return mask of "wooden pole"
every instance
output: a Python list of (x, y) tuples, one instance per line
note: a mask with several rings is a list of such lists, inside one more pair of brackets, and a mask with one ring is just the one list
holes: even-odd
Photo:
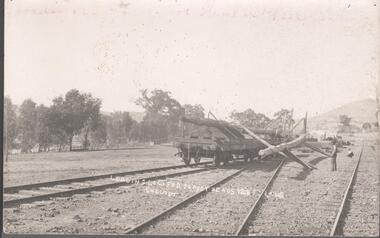
[(307, 115), (308, 117), (307, 113), (308, 112), (306, 112), (304, 120), (304, 132), (306, 135), (307, 131)]
[(286, 149), (290, 149), (296, 147), (300, 145), (306, 141), (306, 135), (302, 135), (294, 140), (280, 144), (275, 146), (271, 146), (265, 149), (263, 149), (259, 151), (259, 155), (262, 157), (264, 157), (268, 156), (272, 154), (281, 152)]
[(305, 118), (300, 119), (295, 125), (294, 123), (294, 125), (291, 129), (290, 131), (293, 131), (301, 122), (305, 120)]
[[(285, 149), (284, 152), (279, 152), (279, 154), (286, 158), (290, 159), (304, 166), (305, 168), (310, 169), (314, 169), (315, 167), (301, 160), (295, 155), (289, 151), (290, 150)], [(272, 147), (272, 145), (263, 139), (258, 136), (247, 128), (241, 125), (238, 125), (243, 129), (250, 135), (254, 138), (256, 139), (264, 145), (268, 147)]]
[(291, 131), (290, 130), (292, 126), (293, 124), (293, 116), (294, 110), (292, 107), (291, 111), (291, 115), (289, 123), (287, 130), (289, 130), (288, 132), (288, 136), (291, 137), (292, 135)]
[(283, 154), (282, 153), (286, 155), (286, 157), (291, 159), (296, 162), (297, 162), (305, 167), (309, 169), (316, 169), (316, 167), (312, 166), (312, 165), (301, 160), (295, 155), (292, 153), (287, 149), (284, 150), (284, 151), (279, 154)]
[(331, 157), (331, 154), (329, 154), (326, 152), (325, 152), (321, 149), (310, 144), (306, 142), (305, 141), (304, 146), (305, 146), (311, 149), (324, 155), (328, 157)]

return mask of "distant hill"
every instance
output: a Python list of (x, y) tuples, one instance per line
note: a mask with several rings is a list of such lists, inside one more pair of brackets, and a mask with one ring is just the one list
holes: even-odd
[(346, 104), (328, 112), (309, 118), (308, 119), (308, 126), (309, 130), (335, 130), (338, 128), (339, 118), (340, 115), (346, 115), (352, 118), (351, 125), (357, 126), (361, 128), (362, 124), (366, 122), (373, 123), (377, 122), (376, 115), (376, 109), (377, 105), (376, 100), (368, 98), (369, 99), (365, 99), (358, 101), (356, 101)]

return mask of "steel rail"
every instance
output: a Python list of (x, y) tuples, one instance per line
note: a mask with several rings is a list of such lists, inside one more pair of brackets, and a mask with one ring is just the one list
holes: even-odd
[(146, 169), (131, 171), (115, 173), (105, 174), (100, 175), (90, 176), (75, 178), (66, 179), (53, 181), (43, 182), (38, 183), (21, 185), (6, 187), (4, 188), (3, 193), (12, 194), (10, 193), (15, 193), (21, 190), (33, 189), (41, 187), (60, 185), (73, 183), (74, 182), (79, 182), (95, 180), (99, 179), (108, 178), (112, 176), (121, 176), (132, 175), (140, 173), (154, 172), (164, 170), (175, 169), (179, 168), (192, 167), (200, 165), (203, 165), (212, 164), (212, 162), (203, 162), (201, 163), (188, 165), (184, 165), (170, 166), (154, 168)]
[(342, 218), (343, 210), (348, 199), (350, 193), (352, 189), (353, 183), (357, 174), (358, 169), (361, 159), (364, 147), (364, 145), (363, 145), (360, 152), (359, 157), (354, 170), (351, 177), (348, 185), (346, 190), (342, 201), (338, 212), (336, 217), (332, 228), (330, 232), (329, 236), (333, 236), (336, 235), (337, 231), (337, 228), (340, 223)]
[(209, 168), (203, 168), (186, 171), (168, 174), (149, 177), (135, 179), (131, 180), (131, 183), (127, 183), (126, 181), (110, 183), (101, 185), (92, 186), (84, 188), (72, 189), (70, 190), (51, 193), (33, 196), (5, 201), (3, 205), (5, 208), (14, 207), (21, 204), (29, 203), (37, 201), (41, 201), (50, 199), (56, 197), (64, 197), (71, 196), (75, 194), (80, 194), (87, 193), (93, 191), (97, 191), (115, 187), (123, 186), (127, 186), (133, 184), (138, 184), (143, 182), (156, 180), (161, 179), (178, 176), (201, 172), (213, 169), (216, 167), (211, 167)]
[(275, 170), (275, 171), (267, 183), (265, 187), (250, 209), (248, 213), (241, 224), (237, 231), (235, 233), (236, 236), (241, 235), (243, 235), (247, 233), (247, 231), (246, 227), (253, 214), (256, 212), (259, 206), (259, 205), (265, 196), (264, 196), (267, 191), (270, 187), (283, 165), (285, 160), (283, 159), (280, 163)]
[(136, 234), (146, 227), (157, 221), (157, 220), (178, 208), (182, 207), (187, 204), (193, 200), (210, 191), (211, 191), (212, 188), (217, 186), (227, 181), (240, 173), (246, 169), (247, 169), (247, 167), (243, 167), (245, 168), (240, 169), (232, 174), (225, 177), (221, 179), (213, 184), (202, 190), (201, 191), (189, 196), (183, 200), (170, 207), (165, 210), (141, 223), (127, 231), (127, 234)]

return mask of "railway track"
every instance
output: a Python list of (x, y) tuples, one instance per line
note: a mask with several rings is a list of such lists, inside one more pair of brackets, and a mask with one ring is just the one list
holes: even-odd
[(354, 179), (352, 188), (345, 206), (347, 207), (342, 214), (342, 217), (336, 231), (336, 235), (349, 236), (379, 236), (379, 202), (378, 198), (379, 194), (379, 178), (378, 153), (373, 141), (370, 141), (369, 145), (364, 149), (361, 161)]
[(361, 159), (363, 153), (364, 145), (363, 145), (361, 149), (359, 157), (356, 163), (356, 165), (353, 171), (348, 184), (341, 203), (332, 228), (329, 235), (333, 236), (337, 235), (338, 229), (341, 229), (342, 222), (344, 218), (344, 216), (343, 216), (345, 208), (347, 208), (347, 204), (349, 196), (352, 191), (352, 186), (353, 188), (355, 177), (356, 179), (358, 169)]
[(158, 214), (155, 215), (151, 217), (139, 224), (129, 230), (128, 230), (127, 234), (137, 234), (139, 233), (146, 228), (150, 226), (158, 221), (176, 210), (181, 208), (185, 206), (198, 198), (204, 194), (211, 191), (212, 189), (213, 188), (223, 183), (236, 176), (246, 169), (248, 167), (243, 167), (235, 172), (227, 176), (226, 176), (202, 190), (201, 191), (187, 197), (181, 201), (166, 209)]
[(268, 191), (274, 180), (277, 176), (280, 170), (284, 163), (284, 161), (283, 159), (271, 177), (267, 182), (264, 188), (255, 202), (252, 206), (241, 224), (235, 234), (236, 235), (247, 235), (248, 231), (247, 226), (249, 221), (252, 217), (256, 213), (258, 208), (259, 208), (261, 203), (265, 197), (265, 195)]
[[(319, 200), (313, 200), (303, 201), (298, 199), (290, 194), (286, 202), (276, 201), (280, 205), (292, 203), (292, 205), (285, 208), (296, 215), (300, 211), (294, 208), (300, 206), (302, 210), (305, 203), (310, 205), (310, 211), (319, 210), (323, 216), (319, 221), (313, 213), (299, 220), (306, 223), (299, 226), (309, 228), (313, 223), (321, 228), (316, 232), (304, 229), (298, 234), (327, 235), (333, 236), (342, 234), (342, 225), (347, 207), (362, 159), (365, 155), (363, 145), (355, 151), (356, 156), (352, 159), (348, 158), (345, 166), (338, 163), (338, 172), (333, 174), (329, 171), (325, 174), (314, 171), (318, 174), (312, 177), (314, 181), (322, 175), (330, 174), (334, 178), (333, 183), (320, 183), (321, 187), (317, 193), (322, 194), (323, 190), (328, 189), (328, 196)], [(10, 195), (24, 194), (33, 195), (4, 201), (4, 207), (11, 207), (35, 201), (45, 200), (55, 197), (63, 197), (126, 185), (125, 181), (111, 183), (109, 178), (119, 176), (133, 176), (133, 182), (137, 183), (143, 181), (156, 180), (196, 173), (212, 169), (215, 167), (202, 167), (181, 165), (142, 170), (80, 178), (64, 180), (10, 187), (3, 189)], [(138, 221), (142, 222), (127, 229), (126, 234), (160, 234), (159, 230), (167, 224), (173, 223), (172, 217), (184, 217), (183, 222), (204, 221), (207, 217), (206, 213), (200, 213), (202, 209), (197, 210), (193, 216), (183, 216), (182, 210), (193, 211), (191, 206), (197, 203), (195, 207), (199, 206), (200, 200), (209, 200), (209, 195), (214, 194), (214, 198), (219, 197), (217, 203), (226, 204), (237, 201), (222, 196), (223, 194), (211, 193), (212, 189), (225, 187), (233, 181), (238, 182), (243, 181), (241, 176), (254, 167), (250, 165), (243, 167), (235, 167), (236, 171), (229, 171), (228, 175), (221, 173), (223, 177), (199, 192), (185, 195), (188, 197), (181, 197), (181, 201), (176, 200), (174, 205), (168, 204), (168, 208), (149, 217), (145, 216)], [(268, 213), (266, 194), (280, 181), (290, 183), (295, 180), (289, 180), (289, 174), (283, 174), (282, 168), (288, 169), (291, 165), (284, 166), (284, 160), (276, 166), (272, 166), (271, 172), (263, 176), (256, 176), (254, 181), (260, 190), (259, 195), (250, 196), (250, 202), (246, 200), (243, 207), (241, 202), (236, 212), (232, 217), (240, 217), (235, 220), (227, 219), (226, 223), (238, 223), (238, 227), (234, 224), (227, 229), (236, 235), (248, 235), (261, 224), (270, 223), (276, 223), (276, 220), (267, 218), (262, 222), (256, 223), (256, 218), (260, 216), (259, 212)], [(226, 214), (225, 210), (233, 210), (234, 206), (228, 207), (224, 205), (212, 207), (209, 212), (213, 211), (220, 216)], [(294, 222), (293, 217), (283, 213), (286, 222), (273, 225), (289, 227)], [(292, 231), (283, 235), (293, 235), (298, 233)], [(38, 194), (38, 191), (49, 191), (45, 194)], [(293, 166), (290, 171), (299, 173), (301, 170), (295, 171)], [(312, 160), (320, 162), (324, 160), (317, 158)], [(211, 163), (206, 162), (198, 165), (207, 165)], [(266, 231), (270, 231), (271, 227), (265, 227)], [(302, 193), (302, 188), (295, 190)], [(300, 177), (304, 176), (303, 170)], [(215, 181), (214, 177), (209, 181)], [(293, 186), (299, 186), (296, 182)], [(332, 217), (332, 223), (328, 217)], [(288, 187), (284, 187), (286, 192)], [(24, 192), (29, 189), (29, 193)], [(178, 232), (188, 232), (182, 230)]]
[[(178, 211), (187, 206), (190, 206), (193, 202), (201, 200), (206, 199), (207, 194), (211, 193), (211, 191), (215, 191), (212, 189), (223, 189), (229, 183), (233, 180), (240, 179), (239, 176), (246, 172), (250, 166), (247, 166), (240, 169), (233, 173), (226, 176), (200, 191), (185, 198), (181, 201), (177, 203), (163, 211), (151, 217), (139, 224), (129, 230), (127, 234), (133, 234), (144, 233), (145, 230), (155, 226), (156, 223), (159, 223)], [(263, 186), (262, 185), (263, 189), (255, 204), (258, 204), (264, 195), (267, 189), (275, 178), (278, 172), (284, 163), (283, 159), (275, 168), (273, 173)], [(215, 196), (227, 196), (229, 195), (219, 194)], [(239, 230), (244, 228), (244, 224), (239, 227)], [(156, 234), (154, 228), (151, 234)], [(252, 175), (253, 174), (248, 174), (248, 177)], [(248, 184), (253, 181), (249, 180)], [(252, 196), (249, 196), (248, 199), (252, 198)], [(245, 223), (247, 218), (242, 222)], [(192, 210), (191, 206), (188, 209)], [(168, 223), (172, 223), (170, 220)], [(239, 196), (244, 196), (243, 194)]]
[[(64, 197), (71, 196), (75, 194), (79, 194), (88, 193), (94, 191), (98, 191), (134, 183), (134, 184), (146, 181), (150, 181), (189, 174), (201, 172), (215, 168), (213, 167), (207, 167), (199, 168), (199, 166), (211, 164), (213, 162), (204, 162), (188, 166), (184, 165), (163, 167), (148, 169), (107, 174), (60, 180), (39, 183), (22, 185), (7, 187), (4, 188), (4, 206), (5, 208), (17, 206), (21, 204), (29, 203), (46, 200), (57, 197)], [(134, 176), (129, 178), (124, 176)], [(169, 171), (173, 171), (170, 173), (165, 173)]]
[[(246, 235), (250, 234), (269, 235), (328, 235), (332, 236), (337, 235), (343, 218), (343, 213), (357, 173), (358, 167), (360, 163), (364, 147), (361, 145), (358, 155), (355, 160), (347, 157), (347, 164), (338, 164), (338, 171), (334, 172), (332, 182), (321, 181), (322, 187), (315, 191), (304, 182), (304, 178), (297, 178), (304, 176), (303, 174), (291, 177), (292, 170), (284, 170), (283, 175), (281, 172), (281, 180), (277, 181), (274, 191), (284, 190), (288, 192), (289, 199), (285, 200), (267, 199), (259, 209), (254, 206), (250, 209), (255, 215), (248, 214), (246, 224), (235, 235)], [(325, 173), (332, 173), (329, 171), (316, 171), (314, 176), (319, 177), (326, 176)], [(303, 194), (307, 195), (313, 193), (309, 200), (302, 196)], [(290, 193), (291, 187), (300, 187), (294, 190), (294, 194)], [(304, 186), (307, 190), (306, 191), (300, 186)], [(289, 180), (289, 178), (295, 178), (294, 180)]]

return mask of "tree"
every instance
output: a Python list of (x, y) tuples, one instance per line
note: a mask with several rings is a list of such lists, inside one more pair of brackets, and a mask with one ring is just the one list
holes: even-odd
[(118, 144), (119, 145), (122, 143), (126, 143), (128, 140), (130, 136), (130, 132), (135, 122), (132, 118), (128, 112), (121, 112), (120, 111), (112, 113), (108, 119), (107, 126), (107, 132), (109, 143), (112, 145)]
[(107, 143), (107, 139), (108, 131), (107, 133), (108, 128), (107, 127), (107, 123), (110, 119), (110, 117), (106, 115), (101, 115), (98, 125), (96, 129), (92, 131), (91, 136), (93, 142), (98, 145), (101, 144), (105, 144)]
[(59, 129), (63, 130), (69, 139), (69, 143), (70, 151), (72, 150), (72, 142), (74, 135), (79, 134), (83, 129), (85, 134), (85, 139), (84, 146), (87, 150), (88, 142), (88, 134), (90, 130), (94, 130), (97, 126), (100, 118), (100, 114), (101, 100), (97, 98), (93, 98), (91, 94), (80, 93), (77, 89), (72, 89), (66, 93), (65, 98), (60, 97), (53, 99), (53, 104), (55, 120), (55, 125), (57, 122), (61, 122), (60, 125), (57, 125)]
[(275, 119), (279, 119), (287, 121), (292, 121), (294, 122), (293, 118), (292, 111), (287, 109), (281, 109), (281, 110), (275, 113), (274, 116)]
[(21, 137), (21, 148), (22, 152), (29, 152), (37, 142), (37, 124), (36, 103), (34, 102), (30, 99), (27, 99), (21, 104), (20, 109), (20, 113), (18, 123), (18, 130), (20, 131)]
[(40, 152), (42, 148), (46, 151), (47, 151), (52, 141), (50, 129), (49, 124), (49, 108), (41, 104), (35, 109), (36, 113), (36, 141), (39, 145)]
[(138, 105), (143, 107), (147, 112), (160, 114), (160, 115), (172, 117), (176, 117), (178, 118), (183, 115), (184, 111), (179, 102), (172, 98), (169, 91), (165, 91), (156, 89), (150, 92), (146, 89), (142, 89), (144, 90), (140, 90), (141, 96), (134, 102)]
[(133, 126), (132, 124), (131, 129), (129, 133), (129, 138), (130, 140), (139, 141), (143, 141), (142, 136), (141, 129), (142, 131), (142, 123), (138, 123), (137, 121), (133, 121)]
[(138, 105), (142, 107), (146, 110), (146, 114), (141, 125), (141, 132), (146, 140), (149, 133), (150, 135), (150, 139), (158, 142), (163, 142), (168, 140), (172, 136), (177, 134), (178, 128), (179, 118), (185, 114), (184, 110), (178, 101), (171, 97), (170, 92), (156, 89), (150, 92), (146, 89), (140, 90), (141, 96), (134, 102)]
[(183, 108), (185, 112), (185, 116), (191, 118), (201, 119), (205, 118), (204, 108), (199, 104), (193, 105), (189, 104), (185, 104), (184, 106), (183, 104)]
[(341, 123), (343, 127), (350, 127), (350, 123), (352, 118), (347, 116), (348, 115), (340, 115), (339, 117), (340, 121), (340, 125)]
[(281, 109), (281, 110), (275, 113), (274, 115), (274, 119), (275, 123), (273, 123), (273, 126), (277, 129), (279, 129), (283, 131), (287, 129), (290, 129), (291, 125), (294, 124), (293, 114), (292, 110), (285, 109)]
[(88, 137), (90, 132), (96, 130), (100, 124), (100, 118), (101, 120), (100, 112), (101, 104), (101, 100), (97, 98), (93, 98), (90, 94), (86, 94), (84, 95), (85, 99), (85, 110), (84, 112), (86, 117), (84, 125), (84, 149), (87, 150), (89, 143)]
[(67, 144), (68, 136), (63, 128), (64, 121), (63, 108), (64, 99), (62, 97), (58, 97), (53, 99), (53, 103), (51, 107), (49, 109), (47, 115), (47, 127), (48, 125), (50, 135), (51, 143), (59, 146), (59, 151), (61, 151), (63, 145)]
[(246, 127), (251, 128), (256, 128), (254, 129), (266, 127), (265, 126), (271, 121), (268, 117), (261, 113), (257, 113), (252, 110), (253, 109), (248, 109), (242, 112), (233, 111), (230, 115), (230, 118), (235, 121)]
[(3, 134), (3, 147), (7, 152), (15, 146), (15, 140), (17, 136), (17, 119), (15, 109), (15, 107), (12, 102), (10, 98), (6, 96), (5, 98), (4, 96), (4, 125), (3, 127), (5, 130)]
[(351, 127), (350, 123), (351, 123), (352, 118), (346, 115), (340, 115), (339, 117), (341, 126), (340, 124), (338, 127), (339, 128), (338, 132), (350, 132), (352, 128)]
[(148, 112), (144, 117), (144, 118), (140, 125), (141, 125), (141, 129), (140, 131), (142, 140), (146, 142), (147, 141), (152, 141), (156, 143), (160, 143), (168, 141), (171, 131), (173, 134), (173, 130), (170, 129), (171, 127), (175, 122), (170, 122), (167, 118), (166, 116), (163, 116), (157, 113), (150, 113)]

